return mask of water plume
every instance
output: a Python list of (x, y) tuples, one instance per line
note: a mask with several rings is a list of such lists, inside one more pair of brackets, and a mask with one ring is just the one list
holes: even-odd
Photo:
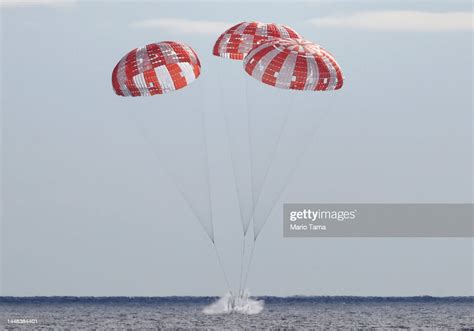
[(264, 306), (264, 301), (251, 299), (248, 292), (245, 291), (234, 297), (231, 293), (227, 293), (220, 298), (215, 302), (207, 306), (203, 309), (203, 313), (208, 315), (221, 314), (237, 313), (251, 315), (258, 314), (263, 310)]

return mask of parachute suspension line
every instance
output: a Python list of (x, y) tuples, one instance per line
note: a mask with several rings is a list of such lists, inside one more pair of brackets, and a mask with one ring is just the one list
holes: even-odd
[[(277, 140), (273, 149), (267, 166), (265, 170), (264, 176), (259, 190), (255, 196), (252, 189), (252, 199), (253, 203), (252, 210), (252, 215), (254, 215), (255, 210), (258, 203), (270, 170), (277, 153), (283, 133), (288, 121), (290, 113), (293, 108), (294, 99), (294, 95), (295, 94), (291, 93), (290, 100), (284, 119), (279, 129)], [(245, 84), (245, 101), (248, 117), (248, 131), (251, 168), (252, 169), (252, 162), (253, 153), (251, 134), (252, 134), (251, 127), (251, 110), (248, 104), (248, 86), (247, 79), (244, 78)], [(258, 235), (254, 231), (254, 239), (252, 242), (252, 246), (248, 264), (246, 269), (245, 278), (243, 285), (243, 289), (245, 289), (247, 282), (253, 257), (256, 240)], [(251, 172), (251, 176), (253, 176), (253, 172)], [(253, 183), (253, 177), (252, 180)]]
[(163, 162), (158, 153), (155, 145), (150, 138), (146, 129), (140, 122), (137, 118), (127, 111), (128, 116), (135, 124), (144, 141), (149, 145), (152, 152), (158, 162), (158, 164), (162, 165), (165, 172), (168, 177), (169, 177), (183, 199), (200, 224), (207, 236), (212, 243), (214, 241), (213, 234), (212, 235), (207, 232), (199, 215), (199, 214), (193, 206), (189, 198), (179, 185), (175, 177), (169, 169), (166, 162)]
[(212, 240), (212, 242), (218, 261), (218, 263), (224, 277), (228, 290), (232, 297), (233, 297), (233, 293), (229, 283), (227, 275), (223, 266), (221, 258), (214, 240)]
[(254, 253), (254, 249), (256, 244), (256, 238), (254, 235), (254, 239), (252, 242), (252, 246), (250, 254), (249, 261), (247, 267), (245, 278), (243, 285), (244, 290), (245, 289), (247, 284), (248, 277), (250, 272), (250, 270), (252, 263)]
[(205, 116), (204, 107), (201, 107), (201, 126), (203, 142), (204, 154), (205, 163), (206, 169), (205, 174), (208, 190), (208, 199), (210, 214), (209, 214), (213, 241), (214, 243), (214, 236), (213, 213), (213, 207), (211, 190), (210, 171), (209, 153), (208, 153), (206, 133), (205, 118)]
[(265, 171), (261, 186), (256, 196), (256, 203), (254, 204), (254, 208), (253, 213), (255, 210), (256, 206), (259, 202), (261, 194), (265, 185), (268, 175), (273, 164), (278, 150), (283, 133), (288, 121), (291, 112), (293, 108), (294, 94), (295, 93), (291, 93), (290, 100), (287, 111), (286, 111), (284, 119), (279, 129), (277, 140), (273, 149), (272, 153)]
[[(293, 108), (294, 96), (291, 92), (290, 101), (287, 111), (285, 112), (285, 116), (283, 121), (279, 129), (278, 137), (272, 152), (267, 166), (264, 175), (261, 186), (257, 194), (252, 207), (252, 216), (254, 213), (257, 205), (260, 199), (262, 191), (268, 176), (268, 174), (275, 159), (285, 127), (286, 127), (290, 114)], [(252, 243), (252, 247), (246, 271), (245, 280), (243, 284), (244, 289), (245, 289), (253, 257), (255, 244), (258, 235), (254, 232), (254, 239)], [(248, 85), (245, 79), (246, 91), (246, 101), (249, 120), (248, 129), (249, 127), (249, 139), (250, 149), (252, 148), (251, 146), (250, 115), (250, 109), (248, 106)]]
[(245, 250), (245, 241), (246, 235), (244, 232), (242, 240), (242, 245), (241, 260), (240, 267), (239, 286), (239, 295), (242, 295), (242, 291), (245, 289), (242, 289), (243, 266), (244, 262)]
[[(205, 116), (204, 107), (202, 107), (201, 116), (201, 124), (203, 137), (205, 156), (205, 160), (207, 168), (206, 174), (206, 178), (208, 187), (208, 195), (210, 211), (210, 217), (212, 229), (213, 229), (213, 220), (212, 205), (213, 207), (211, 190), (210, 175), (209, 153), (208, 152), (206, 135)], [(223, 274), (226, 284), (231, 296), (233, 296), (232, 290), (226, 273), (219, 253), (214, 239), (214, 231), (213, 236), (212, 242), (218, 261), (218, 263)]]
[(246, 234), (249, 224), (246, 226), (243, 212), (242, 207), (242, 203), (240, 200), (240, 192), (237, 178), (236, 169), (236, 164), (235, 157), (231, 142), (230, 131), (229, 119), (227, 111), (224, 109), (223, 102), (224, 95), (223, 94), (222, 71), (219, 65), (218, 82), (221, 100), (221, 109), (223, 110), (225, 121), (226, 131), (231, 160), (233, 174), (236, 193), (237, 195), (240, 217), (242, 226), (243, 236), (242, 248), (241, 257), (240, 272), (239, 285), (239, 296), (241, 292), (242, 279), (243, 269), (243, 264), (245, 252), (245, 240)]
[(252, 139), (251, 134), (252, 136), (251, 121), (251, 110), (249, 106), (248, 95), (248, 88), (247, 77), (244, 78), (245, 92), (245, 107), (247, 112), (247, 116), (248, 124), (247, 123), (248, 133), (249, 154), (250, 170), (251, 192), (252, 198), (251, 196), (252, 202), (252, 216), (255, 209), (256, 199), (255, 201), (255, 196), (253, 190), (253, 180), (254, 182), (253, 165), (254, 161), (253, 160), (253, 152), (252, 154), (253, 148)]
[[(254, 178), (253, 169), (253, 152), (251, 121), (251, 110), (249, 105), (248, 94), (248, 86), (247, 77), (245, 76), (243, 77), (244, 83), (244, 93), (245, 91), (244, 100), (245, 107), (247, 114), (248, 148), (249, 152), (250, 174), (250, 182), (251, 188), (249, 193), (251, 194), (252, 208), (251, 218), (247, 226), (247, 230), (249, 229), (250, 223), (254, 221), (253, 216), (254, 211), (256, 202), (255, 197), (253, 190), (253, 182)], [(249, 261), (246, 268), (244, 268), (244, 262), (246, 242), (245, 241), (247, 231), (245, 231), (242, 242), (241, 269), (240, 273), (239, 288), (239, 294), (241, 294), (245, 291), (249, 270), (251, 263), (253, 255), (254, 245), (254, 240), (252, 243), (252, 247), (250, 256)], [(245, 280), (243, 280), (243, 275), (245, 272)]]
[[(246, 286), (250, 270), (252, 260), (254, 253), (254, 248), (256, 244), (257, 240), (262, 229), (266, 223), (273, 209), (288, 185), (295, 172), (299, 165), (301, 160), (305, 154), (307, 149), (310, 145), (308, 142), (300, 153), (296, 158), (296, 161), (289, 174), (286, 179), (282, 188), (279, 192), (277, 196), (272, 203), (271, 207), (267, 214), (266, 214), (264, 222), (258, 231), (254, 231), (254, 238), (249, 260), (247, 271), (244, 283), (244, 288)], [(313, 140), (317, 132), (320, 128), (323, 121), (331, 112), (333, 104), (331, 101), (330, 106), (326, 107), (320, 119), (316, 124), (309, 134), (308, 140)]]
[(222, 103), (223, 97), (223, 91), (222, 76), (221, 78), (222, 73), (219, 65), (219, 69), (218, 78), (218, 82), (221, 100), (221, 109), (223, 110), (225, 121), (226, 131), (228, 144), (229, 148), (233, 174), (235, 187), (236, 192), (238, 201), (240, 217), (243, 229), (244, 237), (246, 233), (245, 222), (242, 209), (242, 204), (240, 200), (240, 191), (239, 189), (236, 171), (236, 165), (235, 156), (233, 152), (233, 149), (231, 145), (229, 118), (228, 117), (227, 111), (224, 110), (223, 101)]
[[(275, 198), (272, 202), (270, 206), (271, 206), (264, 218), (263, 223), (258, 231), (254, 233), (254, 237), (255, 241), (256, 241), (262, 229), (268, 220), (270, 215), (281, 196), (284, 193), (297, 169), (310, 144), (306, 143), (300, 153), (297, 155), (295, 164), (291, 169), (289, 174), (287, 176), (282, 187)], [(317, 132), (320, 128), (323, 121), (330, 113), (330, 109), (332, 109), (333, 104), (331, 101), (330, 106), (325, 107), (325, 109), (322, 114), (319, 121), (317, 121), (310, 132), (308, 136), (304, 141), (313, 141), (315, 137)]]

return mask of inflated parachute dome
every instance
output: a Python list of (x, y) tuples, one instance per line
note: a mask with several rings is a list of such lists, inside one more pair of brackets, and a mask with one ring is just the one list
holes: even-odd
[(187, 86), (199, 77), (201, 68), (199, 59), (195, 51), (190, 47), (183, 43), (172, 41), (165, 41), (157, 43), (149, 44), (143, 47), (135, 49), (126, 54), (117, 64), (114, 69), (112, 75), (112, 85), (116, 94), (122, 96), (147, 96), (166, 93), (183, 88)]
[(302, 36), (290, 27), (284, 25), (272, 23), (250, 22), (242, 22), (230, 28), (222, 33), (217, 40), (213, 48), (213, 55), (234, 60), (242, 60), (248, 52), (261, 42), (276, 38), (302, 38)]
[(278, 88), (298, 90), (327, 91), (336, 90), (341, 88), (343, 84), (343, 78), (342, 71), (332, 55), (320, 46), (304, 39), (275, 39), (260, 43), (257, 47), (253, 48), (244, 59), (243, 63), (245, 71), (251, 76), (261, 82)]

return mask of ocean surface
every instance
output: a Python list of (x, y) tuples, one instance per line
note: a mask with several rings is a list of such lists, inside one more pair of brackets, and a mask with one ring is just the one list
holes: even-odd
[(365, 329), (369, 328), (384, 329), (474, 329), (474, 297), (449, 297), (445, 298), (423, 297), (392, 298), (388, 297), (260, 297), (253, 299), (264, 307), (260, 313), (251, 312), (247, 314), (234, 312), (226, 313), (219, 311), (209, 311), (209, 307), (216, 307), (223, 300), (215, 297), (50, 297), (19, 298), (15, 297), (0, 297), (0, 329), (12, 330), (17, 329), (68, 329), (73, 330), (144, 329), (208, 329), (223, 330), (283, 328), (292, 329)]

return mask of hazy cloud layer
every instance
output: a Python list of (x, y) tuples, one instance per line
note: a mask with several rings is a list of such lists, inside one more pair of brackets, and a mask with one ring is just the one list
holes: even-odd
[(308, 20), (309, 23), (317, 27), (328, 27), (355, 28), (377, 30), (412, 31), (434, 31), (473, 30), (473, 18), (474, 16), (472, 12), (451, 12), (439, 13), (415, 11), (369, 11), (367, 12), (358, 12), (345, 15), (317, 18)]
[(42, 6), (61, 6), (75, 3), (77, 1), (75, 0), (0, 0), (0, 7), (19, 7)]
[(130, 26), (136, 28), (156, 28), (165, 29), (172, 32), (186, 34), (213, 35), (219, 34), (233, 25), (232, 23), (220, 21), (193, 20), (177, 18), (162, 18), (160, 19), (152, 19), (139, 21), (131, 23)]

